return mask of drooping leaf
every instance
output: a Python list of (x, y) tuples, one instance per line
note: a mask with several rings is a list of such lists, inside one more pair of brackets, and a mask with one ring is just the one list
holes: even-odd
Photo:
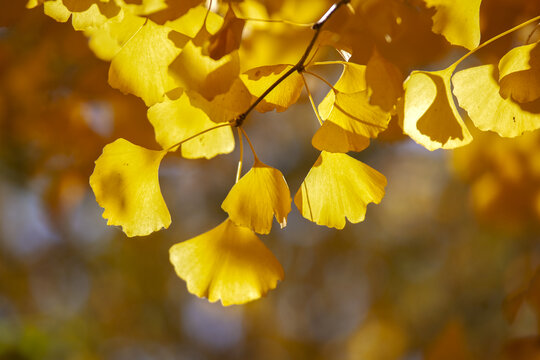
[[(176, 16), (165, 23), (166, 26), (174, 30), (191, 38), (194, 39), (204, 26), (207, 32), (212, 35), (218, 32), (218, 31), (222, 26), (224, 22), (223, 18), (217, 14), (208, 10), (202, 3), (200, 6), (195, 6), (189, 9), (186, 13), (179, 17), (178, 16), (178, 12)], [(177, 3), (183, 3), (187, 0), (179, 1)], [(188, 0), (191, 1), (195, 1), (202, 2), (197, 0)]]
[[(157, 142), (165, 149), (167, 149), (183, 140), (195, 135), (205, 130), (216, 126), (216, 123), (212, 121), (204, 111), (192, 105), (191, 101), (187, 93), (183, 92), (181, 96), (175, 100), (171, 100), (167, 98), (163, 102), (155, 104), (148, 109), (148, 117), (154, 128)], [(192, 159), (197, 158), (211, 158), (217, 155), (229, 153), (234, 150), (234, 138), (230, 127), (226, 126), (215, 129), (186, 142), (181, 145), (181, 152), (183, 157)]]
[(430, 72), (424, 71), (413, 71), (403, 85), (405, 89), (403, 108), (400, 114), (403, 124), (404, 133), (408, 135), (415, 141), (430, 150), (442, 149), (451, 149), (466, 145), (472, 140), (472, 136), (466, 127), (455, 105), (452, 95), (450, 81), (452, 73), (451, 68), (439, 71)]
[(483, 131), (492, 130), (505, 137), (513, 137), (518, 136), (527, 131), (531, 131), (540, 128), (540, 99), (526, 104), (518, 104), (510, 98), (501, 97), (497, 80), (498, 76), (494, 65), (485, 65), (477, 67), (473, 67), (456, 73), (453, 78), (454, 92), (461, 107), (465, 109), (476, 127)]
[(90, 29), (84, 32), (89, 38), (89, 46), (94, 53), (102, 60), (111, 61), (122, 48), (125, 43), (144, 25), (146, 19), (132, 14), (126, 13), (121, 20), (111, 20), (106, 22), (98, 28)]
[(283, 280), (284, 274), (282, 266), (270, 251), (250, 229), (236, 225), (228, 218), (215, 228), (199, 236), (172, 246), (170, 250), (170, 261), (174, 265), (177, 275), (186, 281), (189, 292), (200, 297), (206, 297), (211, 303), (220, 300), (224, 306), (235, 304), (242, 304), (259, 298), (277, 286), (278, 280)]
[(435, 7), (435, 13), (433, 16), (433, 32), (443, 35), (451, 44), (462, 46), (470, 50), (478, 46), (480, 42), (480, 5), (482, 0), (424, 0), (429, 7)]
[[(302, 75), (295, 71), (271, 91), (256, 107), (257, 111), (262, 112), (271, 111), (275, 109), (279, 112), (284, 111), (298, 100), (303, 86)], [(259, 97), (273, 84), (288, 71), (293, 67), (290, 65), (273, 65), (269, 66), (263, 66), (249, 70), (241, 75), (242, 80), (250, 92), (255, 98)]]
[[(378, 107), (370, 104), (368, 90), (364, 90), (353, 93), (347, 93), (337, 92), (334, 96), (334, 101), (329, 114), (327, 108), (331, 108), (325, 103), (319, 107), (321, 118), (325, 121), (322, 127), (317, 131), (312, 140), (312, 144), (316, 149), (337, 152), (360, 151), (366, 148), (369, 144), (369, 138), (373, 138), (386, 129), (388, 125), (391, 115)], [(327, 102), (330, 98), (323, 100)]]
[(181, 51), (168, 35), (175, 33), (170, 29), (156, 24), (148, 19), (145, 24), (134, 34), (127, 41), (113, 59), (109, 71), (109, 84), (125, 93), (130, 93), (142, 98), (147, 106), (162, 101), (166, 92), (175, 86), (168, 73), (169, 65)]
[(517, 47), (508, 52), (499, 62), (499, 73), (500, 93), (503, 98), (511, 97), (516, 101), (521, 103), (530, 102), (540, 98), (540, 42)]
[(209, 51), (210, 58), (219, 59), (235, 50), (239, 49), (242, 38), (242, 34), (245, 23), (245, 20), (238, 18), (234, 12), (232, 6), (230, 6), (225, 16), (223, 26), (214, 36), (210, 38)]
[[(76, 30), (85, 30), (99, 27), (112, 18), (123, 16), (123, 12), (120, 6), (112, 1), (86, 0), (87, 1), (67, 0), (48, 0), (43, 2), (44, 13), (59, 22), (67, 22), (71, 15), (73, 28)], [(27, 7), (31, 8), (37, 6), (39, 2), (28, 2)]]
[(291, 198), (288, 186), (283, 176), (280, 171), (268, 166), (256, 159), (254, 165), (232, 188), (221, 206), (229, 215), (230, 219), (240, 226), (247, 227), (260, 234), (268, 234), (272, 226), (272, 220), (275, 214), (276, 219), (282, 228), (286, 226), (287, 216), (291, 209)]
[(94, 171), (90, 177), (90, 184), (100, 206), (104, 208), (103, 217), (108, 219), (108, 225), (120, 225), (127, 236), (143, 236), (169, 226), (171, 222), (170, 215), (161, 193), (158, 178), (158, 170), (161, 162), (167, 151), (154, 151), (135, 145), (124, 139), (119, 139), (104, 148), (101, 156), (97, 159)]
[(365, 77), (370, 96), (370, 104), (379, 106), (383, 111), (394, 113), (398, 98), (402, 97), (403, 91), (403, 77), (400, 71), (397, 67), (380, 55), (375, 47), (372, 54), (367, 64), (365, 72)]
[(189, 94), (192, 104), (201, 109), (208, 115), (210, 119), (216, 123), (225, 122), (229, 122), (237, 118), (242, 113), (248, 109), (251, 103), (252, 96), (251, 95), (241, 80), (237, 78), (226, 93), (217, 95), (210, 101), (207, 100), (202, 96), (196, 92), (190, 90)]
[(208, 100), (212, 100), (216, 95), (226, 93), (234, 82), (238, 77), (240, 69), (238, 53), (234, 52), (224, 56), (217, 60), (212, 59), (211, 57), (203, 54), (202, 49), (194, 44), (193, 41), (189, 41), (184, 47), (178, 57), (171, 63), (169, 72), (178, 87), (196, 91), (202, 95)]
[(325, 150), (329, 152), (345, 153), (351, 151), (359, 152), (365, 149), (369, 146), (370, 142), (369, 138), (347, 130), (331, 121), (325, 121), (312, 138), (312, 146), (321, 151)]
[(384, 188), (387, 182), (384, 176), (365, 164), (345, 154), (322, 151), (319, 157), (304, 180), (295, 196), (294, 201), (301, 213), (305, 218), (318, 224), (341, 229), (345, 226), (346, 218), (352, 223), (357, 223), (364, 220), (367, 206), (369, 202), (380, 203), (384, 194)]

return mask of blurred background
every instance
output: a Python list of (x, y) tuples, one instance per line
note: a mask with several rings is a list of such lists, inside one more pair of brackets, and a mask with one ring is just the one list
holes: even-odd
[[(168, 247), (213, 228), (227, 216), (219, 207), (235, 179), (238, 151), (208, 161), (188, 160), (169, 155), (160, 168), (160, 185), (173, 219), (171, 228), (143, 238), (128, 238), (117, 228), (107, 227), (87, 181), (104, 145), (120, 137), (150, 148), (158, 148), (142, 100), (116, 91), (107, 84), (108, 63), (98, 60), (89, 49), (84, 35), (43, 15), (42, 9), (25, 10), (23, 1), (0, 0), (0, 297), (0, 359), (196, 359), (540, 359), (539, 317), (540, 305), (540, 135), (539, 131), (514, 139), (502, 139), (493, 134), (474, 132), (474, 143), (457, 151), (428, 151), (400, 135), (396, 127), (356, 157), (383, 173), (389, 181), (382, 204), (369, 206), (365, 222), (338, 231), (311, 224), (293, 208), (285, 230), (276, 226), (270, 235), (261, 237), (285, 268), (285, 281), (261, 300), (242, 306), (224, 307), (190, 295), (168, 261)], [(294, 194), (319, 153), (310, 146), (311, 136), (319, 125), (304, 94), (297, 104), (284, 113), (253, 114), (246, 128), (262, 161), (282, 170)], [(428, 51), (419, 52), (409, 45), (419, 41), (404, 32), (399, 46), (391, 44), (367, 22), (363, 34), (407, 75), (413, 62), (426, 68), (439, 68), (462, 54), (434, 35)], [(485, 0), (482, 9), (483, 40), (540, 13), (540, 5), (530, 1)], [(528, 30), (504, 39), (467, 64), (494, 61), (532, 32)], [(330, 0), (311, 3), (313, 16), (290, 6), (267, 5), (269, 10), (287, 18), (300, 12), (311, 22), (327, 9)], [(329, 91), (321, 82), (308, 82), (317, 101)], [(340, 68), (321, 69), (326, 79), (337, 80)], [(414, 2), (392, 1), (392, 11), (401, 6), (421, 6)], [(378, 14), (381, 1), (366, 1)], [(359, 64), (368, 56), (360, 51), (354, 53)], [(306, 46), (299, 36), (299, 52)], [(277, 62), (267, 54), (266, 63)]]

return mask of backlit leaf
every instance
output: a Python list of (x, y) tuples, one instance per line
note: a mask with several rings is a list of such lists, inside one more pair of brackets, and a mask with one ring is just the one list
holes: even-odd
[(430, 150), (442, 149), (453, 149), (467, 144), (473, 139), (466, 127), (455, 105), (452, 95), (450, 81), (453, 72), (449, 69), (431, 72), (423, 71), (413, 71), (404, 84), (405, 91), (402, 117), (404, 133), (408, 135), (415, 141)]
[(109, 84), (125, 93), (130, 93), (142, 98), (147, 106), (163, 100), (165, 93), (173, 87), (173, 82), (168, 73), (169, 65), (181, 51), (168, 35), (175, 33), (168, 28), (156, 24), (149, 19), (145, 24), (133, 35), (129, 39), (113, 59), (109, 71)]
[(385, 111), (395, 113), (395, 108), (398, 98), (402, 96), (403, 92), (403, 77), (400, 71), (397, 67), (380, 55), (375, 47), (372, 54), (367, 64), (365, 72), (365, 76), (370, 95), (370, 104), (376, 105)]
[(522, 103), (533, 101), (540, 98), (540, 42), (517, 47), (508, 52), (499, 62), (499, 79), (501, 96), (504, 98), (512, 97), (515, 101)]
[[(302, 75), (295, 71), (270, 92), (255, 108), (260, 112), (264, 112), (271, 111), (275, 109), (280, 112), (284, 111), (298, 100), (303, 87)], [(252, 95), (256, 98), (260, 96), (283, 75), (293, 67), (290, 65), (272, 65), (270, 66), (263, 66), (249, 70), (241, 75), (242, 80)]]
[(90, 184), (94, 192), (96, 199), (100, 206), (104, 208), (103, 217), (108, 219), (108, 225), (120, 225), (127, 236), (143, 236), (169, 226), (171, 219), (166, 205), (161, 194), (158, 177), (159, 166), (167, 151), (154, 151), (135, 145), (124, 139), (119, 139), (104, 147), (102, 155), (96, 161), (96, 166), (90, 178)]
[(186, 281), (189, 292), (201, 297), (206, 297), (211, 303), (221, 299), (222, 305), (242, 304), (259, 298), (277, 286), (278, 280), (283, 280), (284, 274), (282, 266), (270, 251), (250, 229), (236, 225), (228, 218), (215, 228), (199, 236), (175, 245), (170, 248), (170, 260), (174, 267), (178, 276)]
[(313, 146), (318, 149), (334, 152), (361, 151), (369, 145), (369, 138), (373, 138), (386, 129), (388, 125), (391, 115), (378, 107), (370, 104), (369, 99), (368, 90), (352, 93), (346, 93), (338, 92), (334, 96), (334, 102), (328, 115), (327, 114), (329, 106), (324, 101), (329, 101), (332, 97), (323, 99), (322, 106), (319, 106), (321, 118), (326, 120), (321, 128), (317, 131), (312, 140)]
[(245, 20), (237, 18), (230, 5), (229, 8), (224, 19), (224, 24), (217, 34), (210, 38), (209, 51), (210, 57), (214, 59), (219, 59), (225, 55), (230, 53), (235, 50), (239, 49), (242, 38), (242, 34), (245, 23)]
[(472, 49), (478, 46), (480, 42), (480, 8), (481, 0), (424, 0), (429, 7), (435, 7), (435, 13), (433, 16), (433, 25), (432, 30), (436, 33), (443, 35), (451, 44), (462, 46), (468, 49)]
[(505, 137), (515, 137), (526, 131), (531, 131), (540, 128), (540, 99), (526, 104), (518, 104), (510, 98), (501, 97), (497, 80), (498, 76), (494, 65), (484, 65), (467, 69), (456, 73), (453, 78), (454, 92), (460, 104), (467, 112), (476, 127), (483, 131), (492, 130)]
[(232, 188), (221, 206), (229, 215), (230, 219), (239, 225), (249, 228), (258, 233), (267, 234), (271, 231), (273, 215), (282, 227), (286, 226), (287, 216), (291, 209), (291, 198), (288, 186), (283, 176), (280, 171), (268, 166), (256, 159), (254, 165)]
[(169, 73), (179, 87), (196, 91), (209, 100), (213, 99), (216, 95), (224, 93), (228, 91), (232, 84), (238, 77), (240, 70), (239, 60), (237, 51), (222, 57), (218, 60), (214, 60), (209, 56), (204, 55), (201, 48), (197, 46), (190, 40), (184, 47), (178, 57), (171, 64)]
[[(160, 103), (154, 104), (148, 111), (148, 117), (154, 128), (157, 141), (165, 150), (181, 141), (217, 125), (212, 121), (204, 111), (192, 105), (188, 95), (185, 91), (178, 99), (174, 100), (167, 99)], [(217, 155), (231, 152), (234, 148), (234, 139), (230, 127), (226, 126), (212, 130), (182, 144), (181, 149), (182, 156), (186, 158), (211, 158)]]
[(301, 213), (305, 218), (318, 224), (341, 229), (345, 226), (346, 218), (352, 223), (357, 223), (364, 220), (368, 202), (380, 203), (384, 194), (384, 188), (387, 182), (384, 176), (365, 164), (345, 154), (322, 151), (319, 157), (304, 180), (295, 196), (294, 201)]

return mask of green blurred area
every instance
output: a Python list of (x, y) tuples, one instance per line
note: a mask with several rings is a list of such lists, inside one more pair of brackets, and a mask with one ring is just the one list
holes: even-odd
[[(539, 358), (538, 315), (540, 287), (534, 277), (540, 257), (539, 238), (539, 174), (527, 173), (511, 188), (501, 187), (506, 196), (496, 203), (498, 216), (482, 213), (474, 201), (476, 176), (465, 174), (477, 168), (495, 176), (501, 171), (482, 152), (490, 153), (495, 140), (482, 137), (483, 148), (466, 148), (456, 155), (441, 151), (430, 152), (409, 141), (373, 143), (369, 149), (355, 156), (386, 175), (389, 184), (382, 204), (369, 206), (365, 222), (340, 231), (319, 227), (302, 218), (294, 208), (286, 227), (261, 238), (285, 267), (285, 281), (262, 299), (244, 306), (221, 307), (189, 294), (183, 281), (177, 278), (168, 259), (168, 247), (214, 227), (227, 216), (219, 207), (235, 179), (238, 151), (209, 161), (167, 159), (160, 170), (160, 185), (174, 220), (170, 228), (144, 238), (127, 238), (119, 229), (107, 227), (87, 180), (104, 145), (121, 136), (145, 146), (156, 147), (143, 102), (134, 97), (121, 94), (107, 85), (108, 64), (98, 60), (88, 49), (85, 36), (43, 15), (41, 9), (25, 10), (23, 1), (1, 1), (0, 27), (0, 359), (369, 359), (450, 359)], [(246, 128), (264, 162), (281, 169), (294, 193), (318, 155), (309, 145), (317, 124), (306, 97), (286, 112), (252, 116)], [(510, 145), (521, 140), (509, 140), (501, 147), (516, 156), (518, 166), (527, 161), (540, 168), (540, 137), (534, 133), (517, 151)], [(326, 94), (325, 86), (315, 82), (309, 85), (318, 101)], [(506, 225), (505, 211), (513, 214), (530, 202), (530, 207)], [(462, 159), (477, 159), (469, 164)]]

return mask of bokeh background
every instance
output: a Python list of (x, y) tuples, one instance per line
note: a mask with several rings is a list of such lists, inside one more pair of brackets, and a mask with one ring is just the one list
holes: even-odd
[[(104, 145), (121, 136), (140, 145), (157, 148), (142, 100), (116, 91), (107, 84), (108, 64), (92, 55), (84, 35), (43, 15), (42, 9), (26, 10), (23, 1), (0, 0), (0, 261), (0, 359), (197, 359), (540, 359), (539, 317), (540, 299), (540, 139), (539, 131), (511, 140), (476, 131), (473, 144), (457, 151), (428, 151), (399, 135), (395, 129), (356, 157), (385, 174), (389, 183), (382, 204), (369, 206), (366, 221), (339, 231), (318, 226), (303, 219), (293, 207), (286, 228), (261, 237), (284, 266), (286, 280), (262, 299), (243, 306), (224, 307), (190, 295), (168, 261), (168, 248), (218, 225), (226, 216), (219, 206), (234, 182), (239, 151), (204, 162), (168, 156), (160, 170), (160, 184), (173, 219), (171, 228), (143, 238), (128, 238), (117, 228), (107, 227), (87, 181)], [(249, 118), (246, 129), (263, 161), (281, 170), (294, 193), (318, 155), (309, 143), (318, 124), (305, 95), (285, 113), (256, 114)], [(425, 68), (439, 68), (464, 53), (450, 47), (440, 36), (427, 39), (427, 51), (412, 47), (416, 40), (406, 33), (395, 46), (377, 37), (387, 30), (381, 17), (367, 17), (364, 36), (381, 45), (382, 52), (407, 74), (414, 62)], [(483, 40), (540, 13), (540, 5), (530, 1), (485, 0), (482, 9)], [(303, 13), (306, 22), (315, 20), (328, 7), (329, 1), (313, 1), (311, 13), (277, 2), (267, 5), (268, 11), (286, 18)], [(495, 61), (511, 46), (522, 43), (532, 29), (501, 40), (466, 65)], [(319, 101), (329, 89), (312, 78), (309, 87)], [(268, 64), (290, 54), (276, 50), (263, 58)], [(324, 77), (336, 81), (340, 68), (320, 69)], [(394, 1), (392, 6), (417, 7), (419, 2)], [(380, 15), (381, 2), (365, 1)], [(306, 37), (298, 36), (298, 51), (303, 52)], [(370, 54), (354, 53), (360, 63)], [(276, 40), (276, 47), (292, 45)]]

